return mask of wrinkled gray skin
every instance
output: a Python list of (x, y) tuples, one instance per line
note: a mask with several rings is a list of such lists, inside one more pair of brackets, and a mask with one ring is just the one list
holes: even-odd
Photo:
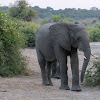
[[(70, 89), (68, 85), (68, 80), (67, 69), (68, 71), (67, 64), (67, 56), (70, 56), (71, 62), (70, 60), (72, 72), (72, 86), (71, 90), (76, 91), (81, 91), (81, 89), (79, 83), (79, 64), (77, 50), (78, 49), (84, 52), (84, 56), (87, 58), (84, 58), (84, 60), (81, 75), (81, 82), (83, 82), (85, 72), (89, 61), (91, 52), (89, 42), (89, 38), (88, 33), (86, 29), (83, 25), (79, 24), (75, 24), (64, 22), (57, 22), (55, 23), (48, 23), (42, 26), (37, 30), (36, 35), (36, 48), (38, 60), (41, 69), (42, 79), (42, 84), (45, 85), (53, 85), (51, 79), (51, 67), (52, 63), (53, 63), (57, 60), (59, 64), (61, 75), (61, 84), (60, 89), (70, 90), (68, 89)], [(47, 66), (47, 72), (46, 74), (45, 66)]]

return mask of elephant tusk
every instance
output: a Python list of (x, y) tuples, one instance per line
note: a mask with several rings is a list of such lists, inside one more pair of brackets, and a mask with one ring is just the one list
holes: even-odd
[(84, 59), (88, 59), (85, 57), (84, 55)]

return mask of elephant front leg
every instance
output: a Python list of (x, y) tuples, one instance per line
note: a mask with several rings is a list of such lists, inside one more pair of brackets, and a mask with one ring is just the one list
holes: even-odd
[(70, 54), (71, 59), (71, 63), (72, 75), (72, 86), (71, 90), (74, 91), (81, 91), (81, 89), (79, 85), (79, 63), (78, 58), (77, 49), (75, 49), (73, 48), (71, 52), (71, 56)]
[(64, 51), (60, 51), (59, 65), (60, 66), (61, 78), (61, 84), (60, 89), (69, 90), (70, 90), (69, 86), (68, 85), (68, 76), (67, 71), (68, 69), (67, 64), (67, 60), (66, 51), (62, 50)]
[(68, 71), (67, 64), (67, 51), (60, 46), (59, 45), (55, 45), (54, 50), (55, 48), (56, 53), (55, 51), (56, 54), (56, 57), (59, 64), (61, 75), (61, 84), (60, 89), (69, 90), (70, 90), (69, 86), (68, 85), (68, 80), (67, 69)]
[(69, 86), (68, 85), (68, 77), (67, 72), (68, 68), (67, 68), (66, 64), (60, 64), (61, 76), (61, 84), (60, 89), (69, 90), (70, 90)]

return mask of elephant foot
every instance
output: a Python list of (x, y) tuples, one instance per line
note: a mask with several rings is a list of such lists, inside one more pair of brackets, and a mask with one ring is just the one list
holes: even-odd
[(78, 91), (76, 92), (81, 91), (81, 89), (79, 85), (75, 86), (72, 86), (71, 91)]
[(59, 75), (53, 75), (50, 77), (54, 78), (61, 79), (61, 76)]
[(41, 83), (45, 86), (53, 86), (53, 83), (48, 81), (46, 82)]
[(49, 82), (49, 86), (53, 86), (53, 83), (51, 82)]
[(55, 75), (55, 78), (60, 79), (61, 79), (61, 76), (59, 75)]
[(61, 87), (60, 85), (60, 89), (65, 90), (70, 90), (69, 86), (68, 85), (64, 86), (66, 85), (62, 85)]

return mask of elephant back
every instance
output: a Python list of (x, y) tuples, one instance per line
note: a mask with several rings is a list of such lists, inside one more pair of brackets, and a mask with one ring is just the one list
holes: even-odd
[(47, 24), (46, 24), (42, 26), (37, 30), (36, 35), (36, 41), (35, 39), (36, 49), (39, 50), (43, 55), (43, 57), (44, 55), (46, 59), (50, 61), (53, 61), (51, 60), (55, 59), (55, 55), (53, 45), (49, 32), (49, 27), (55, 23), (49, 23)]

